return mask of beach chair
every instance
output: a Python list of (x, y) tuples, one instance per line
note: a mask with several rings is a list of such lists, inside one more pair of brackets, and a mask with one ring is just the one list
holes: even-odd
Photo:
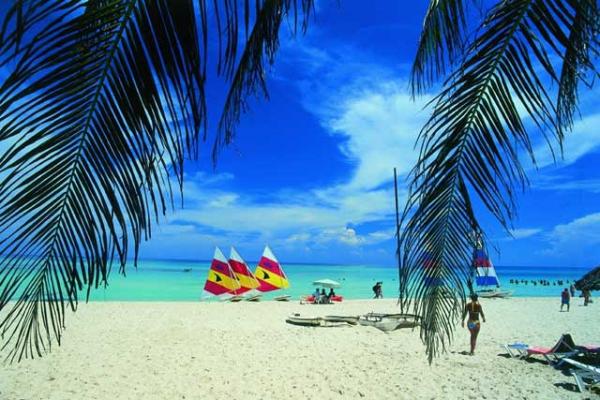
[(551, 348), (536, 346), (532, 346), (522, 343), (516, 343), (504, 345), (504, 347), (512, 358), (525, 359), (534, 355), (541, 355), (551, 365), (558, 363), (562, 359), (574, 356), (583, 352), (583, 349), (575, 344), (570, 334), (563, 334), (556, 344)]
[[(586, 391), (587, 388), (600, 387), (600, 368), (596, 367), (573, 360), (568, 358), (564, 358), (563, 361), (572, 365), (577, 368), (571, 370), (571, 374), (574, 378), (576, 382), (578, 388), (582, 393)], [(585, 380), (590, 381), (586, 384)]]

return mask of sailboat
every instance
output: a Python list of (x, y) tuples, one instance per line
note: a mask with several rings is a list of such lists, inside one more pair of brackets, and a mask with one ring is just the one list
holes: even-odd
[(477, 248), (474, 250), (473, 263), (473, 267), (475, 268), (476, 276), (476, 283), (479, 289), (475, 291), (477, 295), (483, 298), (506, 298), (512, 295), (513, 291), (505, 290), (500, 290), (500, 283), (497, 276), (496, 271), (490, 259), (486, 253), (482, 248)]
[[(266, 246), (254, 274), (260, 285), (255, 289), (261, 292), (266, 292), (289, 288), (289, 282), (279, 262), (269, 247), (270, 246)], [(277, 301), (289, 301), (291, 295), (281, 295), (274, 298)]]
[[(233, 296), (229, 301), (239, 301), (245, 299), (249, 301), (256, 301), (260, 298), (261, 294), (252, 293), (260, 284), (245, 262), (232, 245), (230, 252), (230, 256), (228, 262), (230, 267), (239, 283), (240, 287), (230, 292)], [(247, 293), (247, 297), (241, 296)]]
[(241, 286), (235, 274), (231, 268), (227, 260), (219, 248), (216, 246), (213, 258), (208, 273), (204, 288), (205, 297), (220, 296), (232, 296), (235, 290), (239, 290)]

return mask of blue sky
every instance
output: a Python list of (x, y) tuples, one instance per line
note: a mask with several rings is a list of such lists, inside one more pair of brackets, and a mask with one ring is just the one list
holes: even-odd
[[(427, 2), (380, 1), (371, 3), (367, 12), (361, 0), (340, 2), (322, 1), (306, 36), (292, 38), (284, 29), (281, 49), (268, 77), (270, 100), (252, 99), (250, 112), (243, 116), (235, 143), (221, 153), (216, 170), (210, 164), (211, 139), (205, 144), (199, 162), (188, 162), (184, 192), (185, 208), (172, 213), (155, 229), (154, 238), (142, 247), (142, 258), (208, 259), (215, 245), (225, 248), (234, 244), (246, 259), (256, 260), (267, 242), (283, 262), (314, 262), (391, 265), (395, 263), (393, 168), (399, 168), (402, 200), (406, 196), (404, 179), (415, 161), (414, 140), (428, 115), (425, 105), (431, 95), (412, 101), (409, 96), (407, 80)], [(495, 248), (492, 256), (499, 265), (593, 266), (600, 262), (600, 173), (598, 169), (600, 158), (600, 106), (596, 105), (597, 88), (581, 92), (581, 119), (577, 121), (573, 132), (565, 139), (564, 158), (554, 162), (542, 141), (537, 145), (538, 167), (529, 169), (531, 188), (519, 196), (519, 212), (511, 236), (482, 212), (482, 219)], [(208, 128), (214, 132), (223, 97), (223, 85), (213, 83), (209, 91), (209, 103), (214, 114)]]
[[(424, 108), (435, 92), (412, 101), (408, 88), (408, 77), (427, 3), (380, 0), (366, 6), (362, 0), (318, 1), (316, 13), (305, 36), (291, 37), (288, 27), (283, 28), (281, 47), (267, 77), (270, 99), (249, 99), (250, 111), (242, 117), (235, 142), (221, 152), (216, 169), (212, 166), (211, 153), (214, 135), (227, 87), (223, 81), (211, 79), (207, 88), (210, 117), (208, 140), (201, 145), (200, 160), (187, 160), (184, 190), (184, 209), (177, 208), (154, 226), (152, 240), (142, 245), (140, 258), (209, 260), (216, 245), (225, 249), (234, 244), (246, 260), (258, 260), (265, 244), (269, 244), (282, 262), (298, 262), (395, 265), (393, 167), (399, 170), (401, 203), (406, 196), (405, 177), (416, 161), (415, 140), (430, 111)], [(592, 266), (600, 263), (600, 131), (600, 106), (596, 100), (600, 89), (581, 89), (581, 117), (564, 143), (564, 157), (554, 163), (542, 139), (536, 143), (538, 166), (529, 168), (530, 189), (519, 196), (519, 212), (511, 234), (503, 230), (485, 213), (480, 214), (495, 249), (491, 256), (499, 265), (563, 266)]]

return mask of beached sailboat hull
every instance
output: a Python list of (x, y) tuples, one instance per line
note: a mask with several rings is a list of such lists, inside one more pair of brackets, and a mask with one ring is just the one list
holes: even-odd
[(384, 332), (390, 332), (398, 329), (407, 328), (413, 328), (419, 326), (418, 316), (410, 314), (390, 314), (370, 313), (359, 317), (358, 323), (362, 325), (374, 327)]
[(508, 298), (512, 296), (513, 292), (514, 291), (504, 290), (480, 290), (476, 291), (476, 293), (479, 297), (484, 298)]

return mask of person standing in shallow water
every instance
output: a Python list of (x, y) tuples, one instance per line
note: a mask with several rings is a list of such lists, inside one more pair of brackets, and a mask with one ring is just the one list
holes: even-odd
[(477, 339), (480, 329), (480, 323), (479, 316), (481, 315), (483, 322), (486, 322), (485, 316), (481, 305), (478, 301), (478, 297), (475, 293), (470, 296), (471, 300), (472, 301), (467, 304), (463, 313), (462, 320), (462, 327), (464, 328), (465, 321), (465, 317), (468, 315), (467, 327), (470, 333), (470, 355), (474, 355)]

